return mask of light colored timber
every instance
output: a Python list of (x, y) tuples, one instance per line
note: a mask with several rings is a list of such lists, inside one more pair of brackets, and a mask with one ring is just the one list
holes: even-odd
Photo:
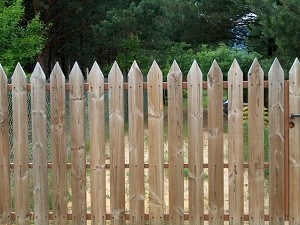
[(263, 165), (264, 161), (264, 92), (263, 85), (264, 73), (257, 59), (255, 59), (248, 73), (248, 79), (249, 83), (248, 92), (248, 138), (249, 160), (249, 207), (250, 225), (260, 225), (264, 224), (264, 169)]
[(110, 124), (109, 133), (110, 159), (111, 168), (110, 166), (110, 204), (112, 217), (111, 224), (118, 225), (125, 224), (125, 168), (125, 157), (124, 153), (125, 149), (124, 142), (124, 104), (123, 81), (123, 76), (121, 71), (117, 63), (115, 62), (112, 67), (110, 71), (108, 76), (109, 92), (109, 126)]
[(243, 165), (244, 161), (243, 144), (243, 86), (242, 88), (243, 80), (243, 74), (242, 70), (235, 59), (228, 73), (228, 81), (229, 85), (228, 90), (228, 145), (229, 179), (229, 219), (230, 225), (243, 225), (244, 223), (243, 217), (244, 213), (244, 170)]
[(15, 200), (16, 222), (17, 225), (30, 225), (29, 211), (30, 213), (29, 202), (30, 199), (29, 194), (29, 170), (28, 165), (29, 161), (28, 140), (28, 126), (27, 105), (27, 95), (26, 84), (27, 86), (26, 76), (20, 64), (18, 63), (12, 77), (12, 84), (13, 88), (12, 93), (13, 119), (13, 141), (14, 159), (15, 167), (19, 169), (14, 170), (15, 182)]
[(167, 77), (168, 83), (168, 140), (169, 162), (169, 202), (170, 220), (171, 224), (183, 224), (184, 218), (184, 185), (183, 166), (184, 162), (183, 141), (183, 131), (182, 133), (183, 125), (182, 102), (182, 74), (180, 69), (175, 60), (174, 61)]
[(223, 97), (223, 75), (216, 61), (214, 61), (208, 73), (208, 132), (208, 169), (209, 177), (208, 175), (209, 185), (209, 223), (215, 225), (224, 223), (224, 189), (223, 164)]
[(73, 223), (82, 225), (86, 224), (86, 212), (87, 208), (86, 204), (86, 168), (85, 170), (86, 159), (84, 133), (85, 135), (84, 122), (84, 112), (85, 114), (84, 105), (84, 78), (82, 73), (77, 63), (75, 63), (70, 73), (69, 80), (70, 78), (70, 117), (71, 151), (71, 160), (72, 164), (71, 169), (71, 176), (72, 196), (74, 196), (72, 199), (72, 205)]
[(162, 73), (159, 67), (155, 61), (154, 61), (151, 67), (147, 76), (148, 104), (148, 130), (149, 142), (148, 146), (149, 158), (149, 217), (151, 225), (164, 225), (164, 160), (163, 125), (163, 94), (162, 77)]
[(268, 100), (269, 104), (269, 159), (270, 165), (269, 169), (270, 179), (269, 203), (270, 225), (284, 225), (284, 72), (278, 60), (279, 59), (275, 59), (268, 74), (269, 82), (269, 96)]
[(32, 124), (32, 136), (33, 166), (33, 175), (34, 185), (33, 189), (34, 201), (34, 211), (35, 213), (34, 222), (36, 225), (45, 224), (45, 225), (49, 223), (48, 214), (49, 214), (48, 197), (48, 179), (47, 156), (47, 135), (46, 124), (47, 120), (46, 115), (46, 78), (44, 73), (39, 63), (37, 63), (31, 77), (31, 102)]
[(144, 132), (143, 93), (143, 76), (135, 60), (134, 61), (128, 75), (128, 83), (129, 87), (128, 92), (128, 102), (129, 106), (128, 110), (129, 128), (129, 183), (130, 215), (130, 224), (135, 225), (144, 224), (144, 204), (145, 200), (144, 179)]
[(89, 74), (89, 108), (90, 144), (91, 176), (91, 219), (92, 225), (106, 225), (106, 181), (105, 158), (106, 160), (105, 151), (105, 132), (104, 91), (104, 78), (102, 73), (97, 63), (95, 62)]
[(194, 61), (187, 76), (188, 90), (188, 153), (189, 175), (189, 220), (190, 224), (199, 225), (204, 224), (204, 203), (203, 180), (203, 83), (203, 76), (201, 71), (196, 61)]

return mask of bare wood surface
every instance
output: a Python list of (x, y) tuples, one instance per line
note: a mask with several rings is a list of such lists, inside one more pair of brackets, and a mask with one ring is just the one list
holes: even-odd
[(63, 225), (67, 223), (67, 216), (68, 210), (67, 206), (68, 202), (67, 195), (67, 160), (66, 137), (66, 129), (65, 114), (66, 110), (65, 93), (65, 78), (63, 73), (58, 63), (56, 63), (54, 67), (50, 76), (50, 94), (51, 116), (51, 135), (52, 157), (52, 179), (53, 187), (52, 191), (53, 199), (53, 225)]
[(13, 139), (14, 159), (15, 167), (19, 169), (14, 170), (15, 182), (15, 200), (16, 220), (16, 224), (21, 225), (30, 225), (29, 211), (30, 213), (29, 204), (29, 172), (28, 165), (29, 161), (28, 140), (28, 124), (27, 107), (27, 103), (26, 76), (20, 64), (18, 63), (12, 77), (12, 84), (13, 88), (12, 95), (13, 117)]
[[(300, 163), (300, 118), (291, 119), (291, 124), (289, 132), (289, 225), (296, 225), (300, 224), (300, 203), (299, 205), (300, 199), (300, 171), (299, 167)], [(289, 80), (290, 78), (289, 87), (289, 97), (290, 109), (289, 107), (290, 114), (299, 114), (300, 112), (300, 63), (298, 59), (296, 59), (289, 73)]]
[(184, 212), (184, 185), (183, 166), (184, 162), (183, 141), (183, 135), (182, 131), (183, 125), (182, 102), (182, 74), (179, 67), (175, 60), (172, 65), (167, 78), (168, 82), (168, 140), (169, 162), (169, 202), (170, 220), (171, 224), (183, 224), (184, 218), (183, 216)]
[(269, 159), (270, 165), (269, 169), (270, 179), (269, 203), (270, 225), (284, 225), (284, 72), (278, 60), (279, 59), (275, 59), (268, 74), (270, 86), (269, 87), (269, 154)]
[(33, 163), (34, 197), (34, 210), (35, 214), (34, 223), (37, 225), (43, 224), (47, 225), (49, 220), (48, 217), (49, 212), (48, 201), (48, 180), (47, 157), (47, 135), (46, 124), (47, 120), (46, 115), (46, 78), (41, 66), (37, 63), (31, 77), (31, 102), (32, 124), (32, 139)]
[(196, 61), (194, 61), (187, 76), (188, 88), (188, 152), (189, 174), (189, 219), (190, 224), (199, 225), (204, 224), (204, 203), (203, 180), (203, 88), (202, 84), (203, 78), (202, 73)]
[(84, 78), (82, 73), (77, 63), (75, 63), (70, 73), (69, 80), (70, 78), (70, 123), (71, 145), (71, 160), (72, 164), (71, 171), (72, 177), (71, 175), (72, 196), (74, 196), (72, 199), (72, 204), (73, 224), (86, 224), (86, 212), (87, 208), (86, 203), (86, 172), (85, 168), (86, 160), (85, 145), (84, 112), (85, 114), (84, 105)]
[(129, 188), (130, 210), (130, 224), (135, 225), (144, 224), (144, 202), (145, 198), (144, 181), (144, 126), (143, 89), (143, 76), (135, 60), (128, 74), (128, 82), (129, 86), (128, 93), (128, 102), (129, 106), (128, 110), (129, 130)]
[(106, 224), (106, 182), (105, 159), (106, 159), (105, 152), (105, 126), (104, 103), (104, 78), (102, 73), (97, 63), (95, 62), (89, 74), (89, 108), (90, 144), (91, 176), (91, 219), (92, 225), (102, 225)]
[(235, 59), (228, 73), (228, 81), (229, 85), (228, 92), (228, 149), (229, 175), (229, 209), (230, 225), (240, 225), (244, 224), (243, 218), (244, 212), (244, 170), (243, 165), (244, 161), (243, 144), (243, 90), (242, 86), (243, 80), (243, 73), (238, 63)]
[(148, 146), (149, 150), (149, 210), (150, 224), (155, 225), (164, 225), (164, 170), (164, 154), (163, 131), (163, 96), (162, 77), (162, 73), (156, 62), (154, 61), (151, 67), (147, 76), (148, 104), (148, 128), (149, 142)]
[(248, 90), (248, 132), (249, 166), (249, 206), (250, 224), (257, 225), (264, 224), (264, 171), (263, 169), (264, 157), (264, 94), (263, 85), (264, 73), (260, 65), (256, 59), (255, 59), (249, 71), (248, 76), (249, 85)]
[(110, 160), (111, 167), (110, 168), (110, 205), (111, 209), (112, 217), (111, 223), (114, 225), (125, 224), (125, 172), (124, 167), (125, 159), (124, 150), (125, 152), (124, 141), (124, 104), (123, 81), (123, 76), (121, 71), (116, 61), (109, 73), (108, 77), (109, 89), (109, 123), (110, 127), (109, 132)]
[(7, 78), (5, 73), (0, 63), (0, 182), (0, 223), (2, 225), (6, 224), (10, 224), (10, 216), (11, 212), (10, 205), (10, 168), (9, 161), (10, 163), (9, 154), (9, 138), (8, 115), (8, 110), (7, 87)]
[(224, 218), (223, 216), (224, 212), (224, 191), (223, 162), (223, 95), (223, 75), (216, 61), (214, 61), (208, 73), (208, 129), (209, 133), (208, 136), (208, 158), (209, 166), (208, 164), (209, 196), (209, 220), (210, 224), (224, 224)]

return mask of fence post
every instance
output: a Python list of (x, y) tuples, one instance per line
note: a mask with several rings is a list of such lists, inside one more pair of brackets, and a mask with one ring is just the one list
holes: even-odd
[(28, 126), (27, 103), (27, 85), (26, 76), (20, 64), (18, 63), (12, 77), (12, 94), (13, 116), (13, 143), (14, 153), (15, 193), (15, 200), (16, 222), (19, 225), (29, 225), (30, 221), (29, 214), (30, 216), (29, 199), (29, 170), (28, 163), (29, 165), (28, 136)]
[(183, 125), (182, 102), (182, 74), (179, 67), (175, 60), (172, 66), (167, 77), (168, 83), (168, 140), (169, 162), (169, 200), (170, 222), (173, 224), (183, 224), (184, 218), (184, 185), (183, 166), (184, 162), (183, 141), (183, 135), (182, 131)]
[(223, 74), (220, 68), (215, 60), (214, 61), (208, 73), (208, 133), (208, 164), (209, 194), (209, 222), (212, 224), (223, 224), (224, 218), (224, 177), (223, 144)]
[(70, 73), (69, 80), (70, 78), (70, 123), (71, 145), (71, 167), (72, 177), (71, 175), (72, 193), (73, 196), (72, 201), (72, 215), (74, 224), (86, 224), (86, 208), (87, 210), (86, 201), (86, 165), (85, 142), (84, 117), (85, 110), (84, 107), (84, 78), (82, 73), (77, 63), (75, 63)]
[(8, 109), (7, 86), (7, 78), (5, 73), (0, 63), (0, 193), (1, 191), (0, 198), (0, 224), (10, 224), (10, 215), (11, 211), (10, 206), (11, 201), (10, 198), (10, 172), (9, 161), (10, 163), (9, 154), (9, 138), (8, 115)]
[(124, 104), (123, 81), (123, 76), (121, 71), (117, 63), (115, 62), (109, 73), (108, 77), (109, 91), (109, 134), (110, 158), (110, 191), (111, 223), (114, 225), (120, 225), (125, 224), (125, 170), (124, 166), (125, 162), (125, 157), (124, 153), (125, 149), (124, 144)]
[(264, 224), (264, 116), (264, 100), (263, 96), (264, 92), (264, 88), (263, 84), (264, 78), (264, 73), (260, 65), (256, 59), (255, 59), (249, 71), (248, 76), (248, 102), (249, 106), (248, 109), (248, 141), (249, 145), (248, 149), (249, 155), (249, 221), (251, 225), (260, 225)]
[(279, 59), (275, 59), (271, 67), (268, 75), (269, 81), (269, 100), (268, 98), (269, 106), (269, 161), (270, 187), (269, 204), (270, 224), (284, 224), (284, 103), (284, 72), (278, 60)]
[(229, 181), (229, 220), (231, 225), (244, 224), (244, 172), (243, 135), (243, 73), (237, 61), (235, 59), (228, 73), (228, 139), (228, 143)]
[(95, 62), (90, 72), (89, 77), (89, 116), (90, 124), (89, 122), (90, 134), (90, 141), (91, 179), (91, 219), (93, 225), (106, 225), (106, 179), (105, 158), (106, 160), (105, 151), (105, 133), (104, 90), (104, 78), (102, 73), (97, 63)]
[[(300, 161), (300, 118), (291, 118), (292, 125), (289, 132), (289, 148), (290, 146), (289, 153), (289, 224), (292, 225), (300, 224), (300, 206), (299, 202), (300, 196), (300, 167), (299, 169)], [(300, 74), (300, 63), (298, 59), (296, 59), (290, 71), (289, 78), (290, 79), (289, 84), (289, 107), (290, 114), (300, 114), (300, 79), (299, 80)]]
[(195, 225), (204, 224), (204, 203), (203, 180), (203, 84), (203, 80), (202, 73), (196, 61), (194, 61), (187, 76), (188, 100), (188, 153), (189, 175), (189, 223)]
[(32, 139), (33, 161), (34, 193), (34, 222), (36, 225), (43, 224), (48, 224), (49, 222), (48, 213), (49, 215), (48, 200), (48, 181), (47, 158), (47, 140), (46, 119), (47, 121), (46, 112), (46, 77), (39, 64), (37, 63), (31, 77), (31, 102), (32, 124)]

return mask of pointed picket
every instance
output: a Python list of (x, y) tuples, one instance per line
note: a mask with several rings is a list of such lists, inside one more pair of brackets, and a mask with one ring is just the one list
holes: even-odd
[(28, 165), (29, 161), (28, 142), (28, 126), (27, 105), (27, 85), (26, 76), (20, 64), (18, 63), (12, 77), (12, 95), (13, 117), (13, 134), (14, 164), (15, 168), (19, 168), (14, 170), (15, 174), (15, 203), (16, 223), (19, 225), (30, 225), (29, 211), (30, 213), (29, 202), (29, 170)]
[(7, 86), (7, 78), (5, 73), (0, 63), (0, 182), (0, 190), (1, 194), (0, 195), (0, 224), (10, 224), (10, 215), (11, 211), (10, 204), (10, 183), (9, 150), (9, 138), (8, 115), (8, 109)]
[(86, 212), (87, 208), (86, 203), (86, 172), (85, 167), (86, 163), (85, 144), (84, 114), (85, 113), (84, 102), (84, 78), (82, 73), (77, 63), (75, 63), (71, 71), (69, 76), (70, 90), (70, 114), (71, 148), (71, 167), (72, 175), (71, 179), (72, 191), (72, 195), (77, 197), (72, 197), (72, 218), (74, 224), (86, 224)]
[(102, 72), (99, 67), (95, 61), (88, 76), (89, 78), (89, 121), (90, 133), (91, 175), (91, 218), (92, 224), (102, 225), (106, 225), (106, 189), (105, 152), (105, 126), (104, 103), (104, 78)]
[[(300, 162), (300, 138), (299, 140), (300, 134), (300, 127), (299, 118), (291, 118), (292, 127), (289, 130), (289, 224), (292, 225), (300, 224), (300, 207), (299, 203), (300, 195), (300, 172), (299, 168)], [(290, 114), (300, 114), (300, 63), (297, 57), (289, 73), (289, 110)]]
[(144, 182), (144, 130), (143, 123), (144, 125), (143, 100), (143, 76), (135, 60), (134, 61), (128, 75), (128, 101), (129, 107), (128, 111), (129, 129), (129, 184), (130, 214), (130, 224), (135, 225), (144, 224), (144, 201), (145, 197)]
[(173, 224), (183, 224), (184, 216), (184, 185), (183, 166), (184, 162), (183, 141), (183, 130), (182, 132), (183, 124), (182, 101), (182, 73), (179, 67), (175, 61), (174, 61), (167, 77), (168, 83), (168, 141), (169, 163), (169, 200), (170, 222)]
[(270, 165), (269, 167), (270, 183), (269, 209), (270, 219), (270, 224), (284, 224), (284, 72), (277, 58), (276, 58), (273, 63), (268, 74), (269, 82), (269, 96), (268, 100), (269, 104), (269, 158)]
[(212, 224), (222, 224), (224, 220), (224, 188), (223, 165), (223, 121), (223, 74), (215, 59), (208, 73), (208, 132), (209, 130), (208, 139), (208, 165), (209, 194), (209, 222)]
[(164, 166), (163, 168), (164, 160), (164, 154), (163, 131), (163, 94), (162, 73), (159, 67), (155, 61), (154, 61), (151, 67), (147, 76), (147, 83), (148, 105), (148, 130), (149, 142), (148, 146), (149, 156), (149, 219), (151, 225), (164, 225)]
[(255, 59), (252, 64), (250, 69), (248, 73), (248, 135), (249, 169), (249, 223), (257, 225), (264, 224), (264, 84), (263, 86), (264, 78), (264, 73), (257, 59)]
[(36, 225), (41, 224), (48, 224), (49, 219), (48, 218), (49, 211), (48, 202), (48, 182), (47, 159), (47, 141), (46, 118), (46, 78), (44, 73), (39, 63), (37, 63), (31, 77), (31, 101), (32, 123), (32, 135), (33, 157), (34, 164), (33, 165), (34, 191), (34, 209), (35, 217), (34, 222)]
[(204, 203), (203, 180), (203, 80), (203, 76), (201, 71), (196, 61), (194, 61), (187, 76), (188, 94), (188, 153), (189, 175), (189, 220), (190, 224), (204, 224)]
[(112, 225), (125, 224), (125, 171), (124, 167), (125, 161), (124, 130), (124, 104), (123, 81), (123, 76), (121, 71), (117, 63), (115, 62), (112, 67), (110, 71), (108, 76), (109, 94), (109, 126), (110, 124), (109, 133), (110, 159), (110, 193), (111, 221)]
[(237, 61), (235, 59), (232, 64), (228, 73), (228, 146), (229, 178), (229, 220), (231, 225), (240, 224), (240, 225), (244, 224), (244, 192), (243, 188), (244, 182), (244, 169), (243, 165), (244, 161), (243, 146), (243, 73)]
[(67, 188), (67, 157), (66, 134), (66, 124), (65, 119), (66, 107), (65, 84), (65, 77), (58, 63), (56, 63), (54, 67), (50, 76), (50, 95), (51, 117), (51, 135), (52, 157), (52, 180), (53, 186), (52, 190), (53, 200), (53, 225), (60, 225), (67, 224), (67, 217), (68, 209), (67, 207), (68, 201), (66, 197), (68, 193)]

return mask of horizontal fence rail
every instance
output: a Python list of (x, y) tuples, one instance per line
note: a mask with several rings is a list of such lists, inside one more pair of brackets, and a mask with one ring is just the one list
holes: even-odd
[[(133, 224), (164, 224), (166, 220), (173, 224), (183, 224), (185, 220), (192, 224), (202, 224), (206, 221), (212, 224), (221, 224), (228, 220), (232, 224), (242, 224), (245, 220), (253, 224), (264, 224), (264, 220), (276, 225), (288, 220), (292, 224), (299, 224), (300, 218), (299, 196), (300, 164), (300, 124), (297, 118), (290, 118), (290, 113), (299, 114), (300, 97), (299, 91), (300, 62), (296, 59), (289, 74), (289, 80), (284, 80), (284, 72), (276, 58), (268, 73), (268, 80), (264, 80), (265, 74), (256, 58), (248, 73), (248, 80), (243, 82), (243, 72), (235, 59), (228, 73), (228, 81), (223, 81), (223, 73), (217, 62), (213, 62), (205, 82), (199, 65), (194, 61), (187, 76), (187, 82), (183, 82), (183, 75), (175, 60), (167, 76), (167, 82), (163, 82), (163, 75), (155, 60), (147, 75), (147, 82), (143, 82), (143, 74), (135, 61), (128, 74), (128, 83), (124, 83), (124, 77), (117, 63), (113, 65), (108, 75), (108, 82), (104, 83), (104, 76), (96, 62), (91, 69), (86, 82), (77, 62), (72, 69), (68, 84), (58, 62), (54, 67), (48, 83), (41, 67), (37, 63), (29, 83), (20, 63), (12, 75), (12, 83), (8, 85), (6, 76), (0, 64), (0, 224), (8, 224), (14, 221), (18, 224), (29, 225), (33, 220), (35, 224), (48, 224), (50, 220), (55, 224), (65, 224), (72, 220), (74, 224), (86, 224), (89, 219), (94, 224), (105, 224), (109, 220), (113, 224), (123, 224), (128, 220)], [(204, 89), (207, 90), (207, 115), (206, 148), (204, 141)], [(248, 172), (249, 207), (245, 209), (245, 172)], [(223, 110), (223, 90), (228, 91), (228, 111), (225, 117)], [(248, 122), (244, 122), (244, 96), (248, 97), (247, 112)], [(225, 184), (228, 184), (228, 209), (224, 208)], [(265, 181), (269, 186), (269, 201), (266, 205), (264, 189)], [(187, 110), (187, 135), (185, 132), (183, 110)], [(228, 143), (225, 151), (224, 129), (228, 129)], [(248, 143), (243, 136), (245, 123), (248, 130)], [(248, 148), (249, 160), (244, 160), (244, 146)], [(128, 111), (124, 111), (125, 97), (128, 102)], [(208, 206), (204, 205), (204, 195), (208, 196)], [(47, 114), (46, 104), (50, 105), (50, 117)], [(89, 133), (89, 141), (84, 140), (87, 129)], [(206, 195), (204, 189), (204, 184), (208, 182)], [(268, 109), (263, 105), (268, 98)], [(90, 208), (86, 205), (90, 195)], [(268, 128), (267, 140), (263, 137)], [(148, 160), (144, 161), (146, 149)], [(268, 140), (268, 149), (263, 145)], [(51, 159), (46, 158), (50, 150)], [(27, 103), (30, 95), (32, 104)], [(265, 160), (266, 151), (270, 157)], [(183, 103), (186, 97), (187, 108)], [(148, 131), (146, 140), (144, 130)], [(183, 90), (187, 93), (187, 97), (183, 95)], [(226, 155), (228, 162), (223, 162)], [(264, 212), (267, 206), (269, 213)], [(164, 131), (166, 124), (168, 132)]]

